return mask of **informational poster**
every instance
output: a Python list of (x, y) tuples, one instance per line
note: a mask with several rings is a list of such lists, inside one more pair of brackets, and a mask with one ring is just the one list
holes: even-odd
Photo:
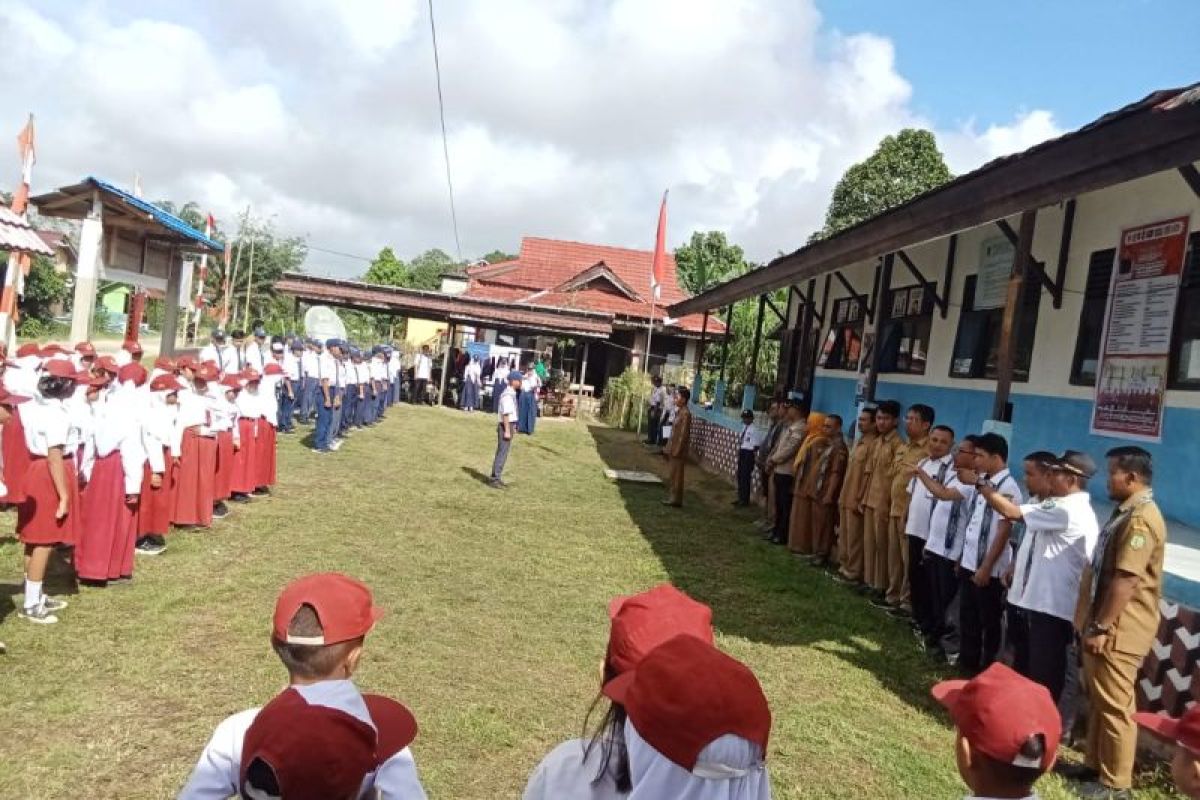
[(1185, 216), (1123, 230), (1113, 268), (1096, 389), (1091, 429), (1094, 434), (1156, 442), (1161, 438), (1171, 339), (1188, 234), (1188, 220)]
[(1016, 249), (1006, 237), (993, 237), (985, 240), (982, 244), (974, 294), (973, 309), (978, 310), (1001, 308), (1006, 305), (1008, 284), (1012, 273)]

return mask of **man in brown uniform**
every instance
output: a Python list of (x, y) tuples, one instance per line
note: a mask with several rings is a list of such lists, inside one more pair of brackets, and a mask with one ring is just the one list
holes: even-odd
[[(1137, 735), (1134, 690), (1138, 670), (1158, 631), (1166, 535), (1166, 525), (1151, 491), (1152, 461), (1149, 452), (1131, 445), (1108, 451), (1108, 495), (1118, 506), (1100, 534), (1090, 566), (1084, 568), (1074, 623), (1082, 639), (1084, 675), (1090, 706), (1087, 733), (1086, 766), (1099, 781), (1086, 784), (1079, 790), (1082, 797), (1130, 798)], [(1076, 772), (1074, 777), (1093, 777)]]
[(907, 492), (912, 471), (927, 455), (929, 434), (935, 417), (934, 408), (923, 404), (913, 404), (909, 409), (905, 418), (907, 441), (898, 446), (892, 471), (889, 524), (887, 536), (888, 558), (888, 586), (885, 601), (888, 606), (907, 614), (912, 613), (911, 594), (908, 577), (909, 555), (906, 533), (906, 521), (911, 495)]
[(860, 586), (864, 580), (863, 549), (864, 521), (863, 509), (866, 487), (866, 468), (876, 440), (875, 419), (876, 412), (874, 406), (867, 406), (858, 414), (857, 425), (860, 436), (850, 453), (848, 467), (839, 497), (840, 517), (838, 544), (839, 578), (844, 582)]
[[(820, 456), (830, 444), (823, 427), (824, 416), (814, 414), (809, 417), (806, 427), (806, 438), (797, 454), (794, 462), (795, 472), (793, 487), (793, 501), (788, 538), (788, 549), (795, 555), (809, 556), (813, 554), (814, 533), (812, 529), (812, 509)], [(807, 425), (813, 426), (813, 430), (809, 430)]]
[(896, 429), (901, 407), (897, 401), (887, 400), (878, 404), (876, 415), (876, 428), (878, 435), (867, 466), (867, 487), (864, 506), (864, 580), (871, 589), (876, 603), (884, 603), (888, 584), (888, 534), (890, 522), (891, 491), (896, 465), (896, 456), (903, 443)]
[(818, 566), (824, 566), (829, 563), (832, 555), (838, 500), (846, 471), (849, 455), (842, 433), (843, 420), (839, 415), (831, 414), (824, 421), (824, 433), (827, 443), (818, 457), (816, 482), (813, 486), (811, 528), (814, 538), (814, 555), (812, 563)]
[(688, 403), (690, 399), (690, 390), (685, 387), (678, 387), (675, 396), (676, 412), (670, 438), (663, 452), (668, 457), (670, 470), (668, 499), (662, 501), (665, 506), (682, 507), (685, 471), (690, 445), (690, 413), (688, 409)]

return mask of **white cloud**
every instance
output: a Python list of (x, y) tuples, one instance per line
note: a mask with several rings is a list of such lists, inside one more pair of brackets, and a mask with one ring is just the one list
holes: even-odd
[[(866, 156), (884, 134), (924, 122), (911, 108), (912, 87), (897, 68), (893, 44), (876, 33), (841, 34), (824, 29), (811, 0), (464, 0), (436, 5), (451, 151), (464, 255), (517, 247), (522, 234), (547, 235), (632, 246), (651, 246), (660, 192), (671, 187), (671, 240), (681, 242), (696, 228), (723, 228), (757, 260), (794, 248), (820, 225), (831, 188), (847, 165)], [(0, 61), (10, 119), (0, 123), (16, 132), (26, 107), (39, 115), (39, 150), (35, 193), (94, 173), (125, 184), (141, 173), (148, 197), (198, 201), (231, 228), (247, 203), (286, 232), (309, 236), (313, 246), (368, 256), (387, 244), (408, 255), (432, 246), (453, 250), (426, 6), (421, 0), (215, 2), (185, 6), (126, 0), (69, 7), (11, 0), (0, 7), (0, 38), (21, 44), (24, 59)], [(956, 173), (1059, 133), (1051, 113), (1035, 109), (979, 131), (973, 121), (938, 135)], [(366, 265), (313, 252), (308, 267), (315, 272), (359, 273)], [(17, 170), (0, 162), (0, 185)]]

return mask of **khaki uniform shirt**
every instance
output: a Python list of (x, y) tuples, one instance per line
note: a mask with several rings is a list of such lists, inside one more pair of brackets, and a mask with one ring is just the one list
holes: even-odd
[[(824, 450), (815, 469), (818, 474), (814, 486), (813, 500), (823, 505), (832, 506), (838, 502), (844, 476), (846, 472), (849, 453), (840, 433), (828, 445)], [(824, 469), (820, 466), (823, 459)]]
[(1149, 489), (1127, 500), (1119, 507), (1119, 511), (1132, 510), (1130, 517), (1121, 530), (1112, 534), (1108, 541), (1103, 559), (1094, 609), (1092, 605), (1092, 587), (1095, 576), (1091, 565), (1086, 566), (1083, 573), (1075, 618), (1077, 630), (1083, 631), (1103, 602), (1107, 590), (1117, 570), (1137, 575), (1139, 579), (1138, 587), (1117, 619), (1113, 621), (1109, 638), (1111, 648), (1117, 652), (1141, 656), (1148, 652), (1157, 635), (1160, 618), (1159, 601), (1161, 597), (1166, 537), (1166, 524), (1157, 504), (1148, 498)]
[(868, 485), (865, 504), (869, 508), (877, 510), (888, 511), (890, 506), (891, 490), (897, 451), (905, 444), (896, 430), (891, 430), (888, 434), (878, 437), (868, 464)]
[(690, 433), (690, 411), (685, 407), (678, 410), (674, 420), (670, 438), (663, 451), (669, 458), (687, 458), (689, 449)]
[(839, 507), (857, 512), (864, 498), (866, 486), (866, 468), (877, 437), (875, 433), (862, 435), (849, 454), (848, 464), (845, 474), (839, 501)]
[(804, 439), (806, 424), (804, 420), (800, 420), (787, 427), (781, 435), (774, 449), (768, 459), (768, 464), (773, 466), (775, 474), (786, 475), (794, 474), (794, 460), (798, 450)]
[(795, 473), (796, 477), (794, 488), (795, 495), (813, 498), (815, 494), (816, 483), (819, 476), (819, 464), (822, 456), (829, 445), (829, 438), (819, 435), (806, 441), (798, 453)]
[(911, 497), (907, 490), (911, 480), (908, 476), (906, 465), (918, 465), (928, 456), (927, 449), (928, 437), (917, 440), (912, 440), (902, 443), (897, 450), (892, 472), (890, 516), (906, 519)]

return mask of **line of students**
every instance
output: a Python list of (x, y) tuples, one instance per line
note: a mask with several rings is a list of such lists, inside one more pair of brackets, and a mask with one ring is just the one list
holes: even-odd
[[(1136, 733), (1133, 717), (1135, 675), (1157, 632), (1166, 530), (1150, 489), (1152, 465), (1148, 452), (1136, 447), (1118, 447), (1108, 453), (1108, 495), (1117, 505), (1107, 525), (1099, 526), (1086, 486), (1098, 468), (1085, 452), (1032, 452), (1023, 459), (1026, 495), (1008, 467), (1008, 442), (999, 434), (967, 435), (956, 446), (954, 430), (936, 423), (933, 407), (913, 404), (904, 416), (905, 437), (897, 431), (902, 409), (894, 400), (865, 407), (857, 419), (858, 438), (849, 449), (842, 439), (840, 417), (814, 413), (805, 418), (798, 394), (769, 408), (772, 421), (758, 456), (769, 495), (766, 536), (868, 596), (872, 604), (909, 623), (928, 653), (974, 677), (1001, 658), (1048, 690), (1069, 725), (1075, 718), (1073, 697), (1064, 697), (1066, 685), (1077, 682), (1076, 660), (1082, 659), (1083, 679), (1090, 701), (1086, 766), (1063, 772), (1086, 782), (1080, 791), (1089, 797), (1125, 797), (1131, 786)], [(749, 482), (750, 457), (739, 456), (739, 504)], [(744, 433), (741, 449), (754, 448), (756, 437)]]
[(251, 496), (265, 496), (276, 481), (276, 427), (279, 421), (276, 387), (284, 378), (281, 364), (270, 360), (261, 371), (251, 368), (223, 375), (216, 363), (158, 358), (150, 371), (141, 364), (142, 348), (128, 341), (116, 356), (100, 356), (89, 342), (82, 342), (71, 352), (58, 345), (22, 344), (13, 359), (0, 361), (0, 454), (3, 458), (1, 502), (17, 510), (16, 534), (24, 546), (24, 595), (19, 616), (37, 624), (55, 624), (68, 601), (45, 594), (43, 586), (49, 560), (55, 549), (69, 548), (75, 573), (81, 582), (100, 586), (133, 578), (135, 552), (155, 556), (165, 549), (165, 537), (171, 528), (203, 528), (229, 513), (225, 500), (248, 501)]
[(315, 421), (313, 449), (320, 454), (338, 450), (347, 436), (354, 430), (372, 427), (385, 416), (387, 408), (399, 402), (402, 381), (399, 355), (391, 346), (377, 345), (366, 352), (340, 339), (330, 339), (323, 343), (313, 340), (302, 341), (297, 339), (290, 342), (292, 370), (299, 377), (299, 419), (304, 422)]

